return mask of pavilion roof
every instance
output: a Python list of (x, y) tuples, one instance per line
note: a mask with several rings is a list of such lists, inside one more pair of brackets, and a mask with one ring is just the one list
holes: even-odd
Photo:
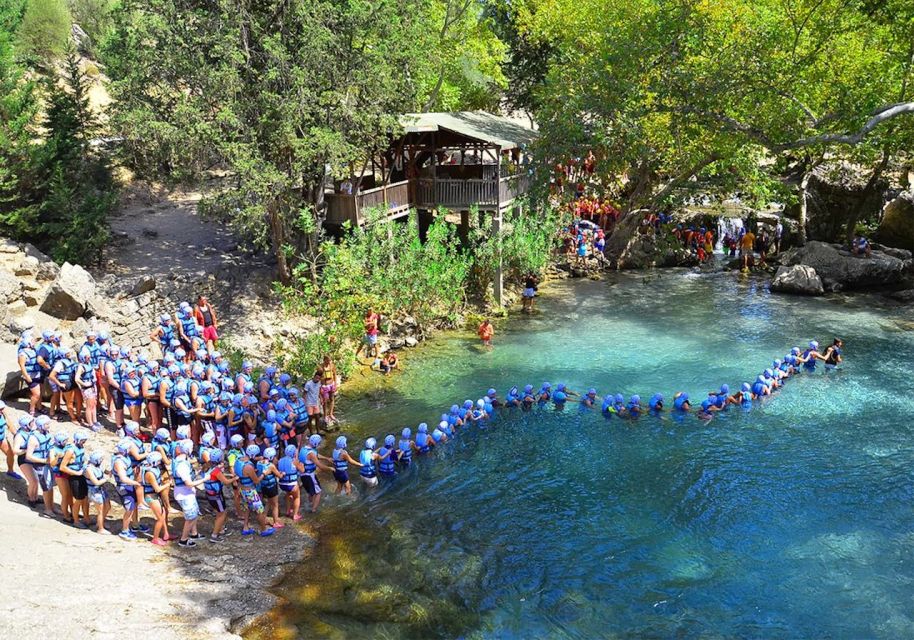
[(407, 134), (440, 131), (446, 131), (504, 149), (512, 149), (531, 143), (539, 133), (526, 120), (493, 114), (481, 111), (465, 111), (461, 112), (441, 112), (405, 114), (399, 119)]

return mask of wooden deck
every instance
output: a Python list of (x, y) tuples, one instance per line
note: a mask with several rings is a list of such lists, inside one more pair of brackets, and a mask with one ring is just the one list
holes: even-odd
[(527, 192), (530, 182), (525, 174), (505, 177), (498, 181), (491, 179), (445, 179), (423, 178), (399, 182), (367, 190), (356, 195), (338, 194), (327, 194), (328, 205), (326, 221), (332, 224), (342, 224), (348, 221), (353, 225), (365, 223), (364, 211), (374, 207), (387, 207), (389, 220), (405, 216), (411, 208), (434, 209), (440, 207), (460, 211), (475, 207), (481, 210), (496, 211), (510, 206), (514, 200)]

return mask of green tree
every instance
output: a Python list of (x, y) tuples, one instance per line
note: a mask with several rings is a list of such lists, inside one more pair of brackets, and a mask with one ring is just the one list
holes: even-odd
[(89, 43), (82, 43), (88, 53), (95, 54), (99, 47), (109, 35), (113, 27), (113, 13), (117, 6), (117, 0), (66, 0), (73, 20), (89, 37)]
[(97, 130), (97, 122), (89, 103), (87, 79), (80, 69), (78, 55), (70, 48), (65, 61), (63, 82), (52, 79), (46, 80), (47, 102), (45, 125), (47, 136), (41, 152), (41, 162), (45, 174), (44, 197), (39, 209), (42, 244), (58, 262), (68, 261), (84, 264), (97, 261), (108, 238), (107, 218), (115, 203), (115, 189), (105, 157), (91, 146), (91, 138)]
[(410, 65), (422, 52), (416, 48), (425, 24), (420, 18), (421, 0), (385, 0), (369, 3), (343, 3), (327, 0), (291, 4), (285, 1), (190, 3), (167, 0), (126, 0), (106, 52), (115, 100), (112, 124), (124, 138), (128, 161), (145, 172), (181, 179), (192, 178), (213, 165), (230, 169), (235, 185), (227, 218), (258, 245), (270, 248), (277, 259), (279, 280), (290, 282), (292, 265), (300, 255), (315, 255), (324, 192), (331, 180), (363, 165), (368, 153), (384, 146), (398, 126), (397, 115), (416, 106), (417, 88), (409, 73)]
[[(22, 237), (34, 229), (38, 213), (38, 202), (35, 192), (35, 147), (33, 143), (38, 107), (34, 83), (26, 79), (24, 71), (15, 61), (13, 45), (8, 31), (0, 30), (0, 233), (14, 237)], [(4, 14), (4, 23), (9, 24), (16, 20), (14, 15)]]
[(39, 64), (48, 64), (60, 58), (65, 52), (70, 36), (72, 20), (65, 0), (27, 0), (26, 8), (17, 35), (22, 51)]

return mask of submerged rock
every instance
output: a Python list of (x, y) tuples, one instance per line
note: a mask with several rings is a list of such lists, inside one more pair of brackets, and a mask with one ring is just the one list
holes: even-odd
[(814, 268), (804, 265), (794, 265), (789, 267), (783, 266), (779, 267), (770, 287), (772, 291), (809, 295), (821, 295), (825, 292), (822, 281)]

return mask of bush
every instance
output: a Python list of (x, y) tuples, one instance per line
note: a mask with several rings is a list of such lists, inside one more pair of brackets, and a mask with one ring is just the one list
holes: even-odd
[(66, 50), (70, 37), (72, 23), (70, 13), (64, 0), (28, 0), (25, 12), (17, 34), (21, 50), (28, 56), (34, 58), (40, 64), (50, 63), (60, 58)]

